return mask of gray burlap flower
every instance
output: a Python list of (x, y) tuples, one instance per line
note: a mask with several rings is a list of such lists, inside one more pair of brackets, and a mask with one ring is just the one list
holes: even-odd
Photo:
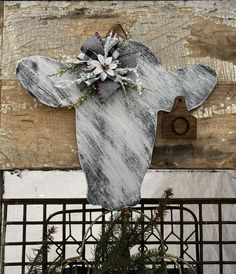
[(78, 84), (80, 90), (85, 90), (90, 87), (92, 87), (99, 98), (101, 102), (103, 102), (116, 91), (121, 88), (126, 92), (130, 88), (134, 89), (140, 93), (142, 89), (137, 67), (137, 52), (127, 48), (126, 44), (126, 40), (118, 37), (111, 32), (109, 36), (103, 39), (97, 33), (84, 42), (81, 48), (81, 52), (76, 60), (71, 60), (69, 63), (75, 65), (73, 69), (77, 70), (78, 77), (75, 81), (63, 80), (56, 82), (56, 87), (62, 87), (66, 88), (70, 85), (76, 83)]

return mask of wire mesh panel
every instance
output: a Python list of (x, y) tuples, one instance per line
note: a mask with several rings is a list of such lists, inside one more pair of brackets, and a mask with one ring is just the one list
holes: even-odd
[[(57, 260), (80, 255), (90, 263), (93, 262), (94, 247), (104, 224), (109, 221), (112, 216), (111, 212), (97, 221), (86, 236), (85, 247), (81, 255), (82, 240), (86, 231), (93, 221), (105, 210), (100, 207), (89, 205), (85, 199), (3, 199), (1, 250), (1, 274), (21, 274), (26, 273), (30, 263), (30, 258), (35, 256), (34, 249), (41, 247), (43, 238), (50, 227), (55, 226), (57, 231), (50, 243), (50, 252), (44, 255), (44, 266), (45, 272), (48, 265), (52, 264)], [(166, 252), (180, 257), (193, 265), (198, 273), (217, 274), (236, 273), (236, 216), (234, 216), (236, 199), (171, 199), (164, 221), (158, 224), (163, 239)], [(144, 236), (140, 243), (132, 252), (153, 248), (157, 248), (161, 245), (160, 235), (153, 229), (149, 234)], [(147, 216), (152, 217), (159, 203), (159, 199), (142, 199), (135, 209), (146, 214)], [(132, 210), (133, 217), (137, 214)], [(167, 267), (173, 268), (173, 264)]]

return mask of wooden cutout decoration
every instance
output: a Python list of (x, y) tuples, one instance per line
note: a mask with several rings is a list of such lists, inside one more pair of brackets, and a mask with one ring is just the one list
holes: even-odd
[[(65, 69), (65, 65), (50, 58), (42, 56), (32, 56), (21, 59), (18, 63), (16, 69), (17, 75), (25, 89), (42, 103), (52, 107), (69, 107), (74, 106), (76, 113), (76, 135), (80, 162), (87, 179), (88, 187), (87, 200), (92, 204), (98, 204), (109, 210), (113, 210), (135, 205), (139, 202), (141, 185), (150, 162), (157, 129), (157, 114), (160, 110), (170, 112), (177, 96), (185, 96), (188, 111), (202, 104), (215, 86), (217, 79), (215, 71), (205, 65), (190, 65), (172, 72), (168, 72), (146, 46), (139, 42), (129, 39), (125, 39), (125, 46), (117, 49), (119, 56), (108, 60), (105, 55), (96, 60), (92, 59), (91, 63), (98, 74), (93, 73), (86, 85), (94, 81), (95, 90), (96, 96), (85, 95), (84, 86), (86, 76), (82, 67), (74, 71), (66, 71), (60, 75), (54, 73)], [(97, 58), (108, 38), (103, 39), (96, 34), (96, 38), (101, 42), (98, 46), (93, 45), (94, 37), (86, 41), (82, 47), (82, 52), (79, 59), (86, 58)], [(133, 91), (125, 92), (127, 81), (136, 87), (135, 82), (138, 78), (137, 87)], [(113, 70), (115, 76), (108, 75), (108, 69)], [(86, 60), (84, 69), (91, 68)], [(141, 80), (142, 92), (136, 92), (140, 85)], [(58, 85), (58, 82), (63, 83), (63, 81), (71, 85)], [(110, 64), (118, 64), (110, 67), (103, 60)]]
[(174, 106), (171, 112), (163, 114), (161, 127), (162, 131), (162, 138), (171, 139), (196, 139), (197, 135), (197, 119), (193, 116), (190, 113), (187, 109), (185, 98), (182, 96), (178, 96), (175, 101)]

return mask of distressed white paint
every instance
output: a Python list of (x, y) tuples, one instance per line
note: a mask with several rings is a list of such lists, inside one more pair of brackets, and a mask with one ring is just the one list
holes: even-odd
[[(148, 168), (156, 135), (157, 115), (159, 110), (171, 111), (175, 98), (180, 95), (185, 97), (188, 109), (192, 109), (203, 103), (216, 84), (216, 73), (211, 69), (201, 65), (191, 65), (170, 73), (163, 68), (153, 54), (143, 44), (130, 40), (126, 49), (128, 51), (137, 52), (137, 58), (138, 68), (144, 90), (142, 96), (135, 92), (125, 93), (120, 89), (102, 105), (97, 98), (93, 98), (76, 109), (76, 125), (77, 141), (81, 165), (86, 175), (88, 184), (88, 201), (93, 204), (99, 204), (108, 209), (112, 210), (136, 204), (140, 197), (140, 188), (145, 174)], [(53, 107), (67, 106), (76, 101), (82, 94), (75, 85), (67, 89), (55, 88), (55, 83), (59, 77), (48, 77), (60, 68), (61, 64), (47, 57), (33, 56), (22, 59), (17, 66), (17, 74), (26, 90), (33, 96), (38, 98), (40, 102)], [(71, 74), (63, 74), (60, 80), (68, 79), (72, 80), (77, 78), (76, 72)]]
[(228, 105), (222, 104), (218, 105), (214, 105), (207, 107), (202, 106), (197, 109), (198, 110), (193, 111), (192, 115), (196, 117), (197, 118), (207, 118), (212, 117), (218, 115), (235, 114), (236, 112), (236, 104), (228, 103), (226, 104)]
[(37, 103), (33, 104), (35, 105), (29, 104), (25, 103), (27, 102), (20, 103), (14, 102), (16, 101), (11, 101), (11, 100), (6, 98), (6, 100), (3, 100), (1, 106), (0, 113), (4, 113), (5, 114), (9, 111), (13, 111), (26, 110), (26, 109), (30, 110), (38, 108), (39, 104)]

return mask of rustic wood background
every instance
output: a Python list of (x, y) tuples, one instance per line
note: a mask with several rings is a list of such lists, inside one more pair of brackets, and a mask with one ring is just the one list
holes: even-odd
[(160, 129), (156, 139), (151, 168), (189, 168), (232, 169), (236, 168), (236, 19), (236, 1), (165, 1), (160, 2), (146, 1), (80, 1), (6, 1), (0, 3), (1, 53), (1, 89), (0, 136), (0, 170), (23, 169), (68, 169), (80, 167), (76, 148), (74, 110), (48, 108), (30, 97), (21, 86), (15, 74), (15, 67), (18, 60), (23, 57), (33, 55), (44, 55), (60, 60), (68, 56), (75, 57), (80, 51), (80, 46), (82, 42), (96, 31), (102, 34), (106, 34), (111, 25), (119, 21), (125, 29), (130, 31), (133, 38), (142, 42), (150, 48), (168, 71), (190, 64), (200, 63), (208, 65), (216, 70), (219, 77), (217, 86), (205, 104), (193, 112), (194, 116), (198, 118), (198, 135), (196, 140), (169, 140), (160, 138)]

